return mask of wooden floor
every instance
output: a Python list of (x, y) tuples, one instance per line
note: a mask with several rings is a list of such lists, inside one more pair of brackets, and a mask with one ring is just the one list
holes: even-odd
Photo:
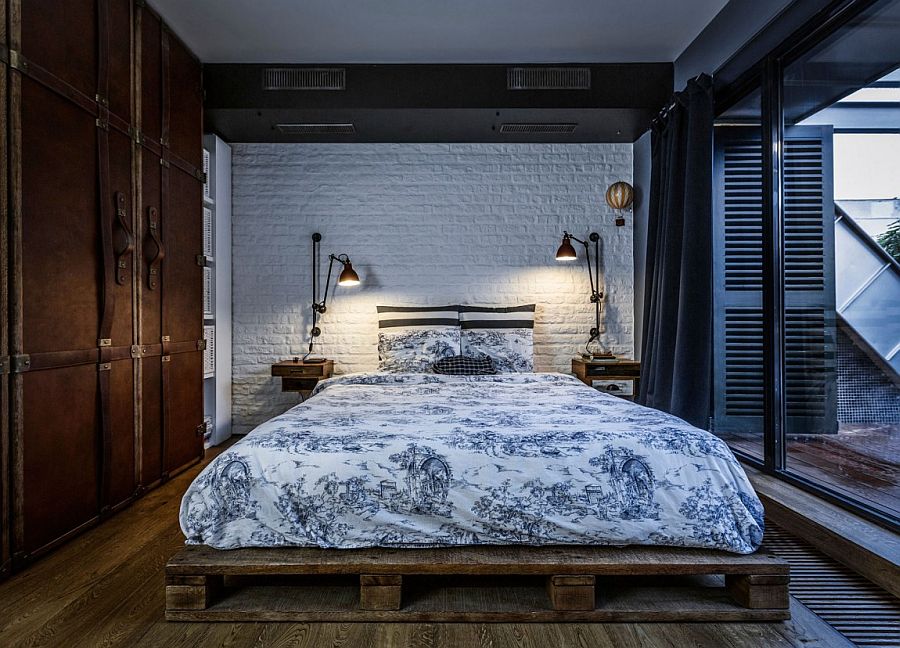
[[(837, 434), (805, 435), (788, 435), (786, 447), (788, 468), (794, 472), (841, 491), (862, 502), (896, 516), (900, 516), (900, 424), (842, 424)], [(735, 435), (723, 438), (733, 447), (755, 456), (762, 456), (762, 435), (742, 437)]]
[(3, 648), (50, 646), (73, 648), (160, 646), (166, 648), (203, 646), (258, 647), (386, 646), (507, 647), (567, 646), (668, 648), (691, 647), (816, 647), (851, 646), (842, 637), (796, 602), (792, 600), (792, 621), (784, 623), (704, 624), (318, 624), (203, 624), (167, 623), (164, 619), (164, 564), (184, 543), (177, 521), (180, 498), (199, 466), (152, 492), (129, 509), (83, 535), (0, 586), (0, 644)]

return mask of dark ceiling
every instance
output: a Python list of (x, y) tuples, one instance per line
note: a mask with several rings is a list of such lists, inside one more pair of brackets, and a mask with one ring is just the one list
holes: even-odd
[[(673, 67), (671, 63), (628, 63), (620, 64), (575, 64), (568, 66), (519, 66), (531, 75), (525, 89), (514, 89), (509, 65), (338, 65), (296, 66), (249, 64), (210, 64), (203, 67), (206, 92), (206, 129), (217, 133), (227, 141), (250, 142), (478, 142), (538, 143), (632, 142), (643, 133), (672, 93)], [(266, 89), (273, 75), (305, 82), (321, 78), (333, 89)]]

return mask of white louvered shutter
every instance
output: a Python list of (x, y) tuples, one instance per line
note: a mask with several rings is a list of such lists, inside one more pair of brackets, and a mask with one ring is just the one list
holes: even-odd
[(205, 180), (203, 184), (203, 196), (205, 200), (212, 201), (210, 177), (210, 152), (204, 148), (202, 159), (202, 170), (204, 174)]
[(214, 242), (214, 224), (213, 211), (207, 207), (203, 207), (203, 254), (208, 257), (215, 257)]
[(210, 267), (203, 267), (203, 308), (204, 318), (210, 319), (214, 317), (214, 296), (213, 269)]
[(206, 343), (204, 354), (204, 378), (215, 376), (215, 326), (207, 325), (204, 328), (204, 339)]

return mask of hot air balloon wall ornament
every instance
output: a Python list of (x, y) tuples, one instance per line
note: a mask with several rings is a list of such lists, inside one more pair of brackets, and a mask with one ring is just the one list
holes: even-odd
[(609, 186), (605, 195), (607, 204), (617, 212), (615, 224), (620, 227), (625, 225), (624, 211), (632, 205), (634, 196), (633, 188), (629, 183), (622, 181), (618, 181)]

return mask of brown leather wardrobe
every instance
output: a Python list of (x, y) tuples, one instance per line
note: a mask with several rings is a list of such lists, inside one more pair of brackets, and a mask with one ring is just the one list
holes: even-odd
[(0, 575), (7, 574), (107, 516), (202, 457), (202, 258), (202, 92), (200, 63), (143, 2), (128, 0), (0, 0), (0, 154), (3, 172), (0, 176), (0, 345), (0, 460)]

